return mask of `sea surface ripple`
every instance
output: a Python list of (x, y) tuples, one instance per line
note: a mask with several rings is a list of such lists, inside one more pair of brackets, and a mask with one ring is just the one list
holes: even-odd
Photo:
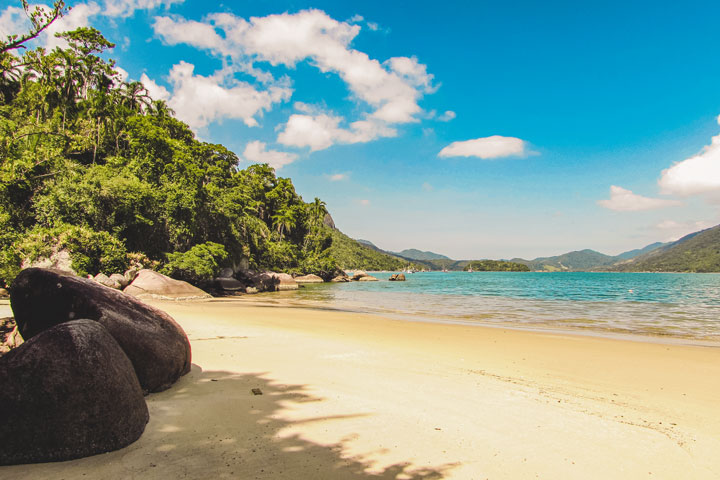
[(523, 328), (542, 328), (675, 337), (701, 340), (720, 341), (720, 274), (630, 273), (597, 273), (575, 272), (542, 273), (534, 272), (422, 272), (406, 275), (406, 282), (387, 282), (391, 273), (373, 273), (380, 281), (309, 285), (293, 294), (292, 301), (306, 305), (323, 305), (331, 308), (374, 313), (421, 321), (511, 326)]

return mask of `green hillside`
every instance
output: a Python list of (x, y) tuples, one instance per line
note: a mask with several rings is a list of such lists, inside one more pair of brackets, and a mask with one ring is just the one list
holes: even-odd
[(329, 256), (334, 259), (339, 268), (348, 269), (379, 270), (386, 270), (395, 271), (404, 269), (409, 266), (415, 269), (420, 269), (425, 268), (423, 265), (385, 253), (353, 239), (345, 235), (338, 230), (331, 230), (332, 244), (329, 249)]
[(531, 260), (526, 260), (518, 258), (513, 259), (510, 261), (524, 264), (534, 271), (588, 271), (596, 267), (611, 265), (617, 262), (618, 258), (588, 249), (570, 252), (562, 255), (550, 257), (542, 257)]
[(621, 260), (628, 260), (650, 252), (655, 250), (669, 246), (672, 242), (663, 243), (661, 242), (656, 242), (641, 249), (637, 249), (625, 252), (618, 255), (616, 257)]
[(432, 252), (428, 251), (423, 251), (416, 249), (406, 249), (399, 252), (392, 252), (395, 254), (404, 258), (407, 258), (415, 260), (450, 260), (450, 258), (446, 256)]
[(691, 234), (665, 247), (640, 256), (612, 267), (612, 271), (637, 271), (660, 272), (695, 272), (699, 273), (720, 272), (720, 225)]

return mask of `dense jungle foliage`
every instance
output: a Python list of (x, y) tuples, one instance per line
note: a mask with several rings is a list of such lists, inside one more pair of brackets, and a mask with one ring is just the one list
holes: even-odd
[(326, 275), (337, 267), (327, 251), (332, 243), (331, 231), (322, 222), (327, 212), (323, 201), (304, 202), (289, 179), (277, 177), (268, 165), (255, 165), (239, 170), (237, 156), (221, 145), (198, 141), (187, 125), (175, 119), (165, 103), (151, 99), (141, 82), (123, 82), (104, 52), (115, 46), (94, 28), (82, 28), (59, 35), (68, 42), (69, 48), (27, 50), (24, 46), (65, 11), (62, 2), (56, 2), (54, 11), (29, 11), (34, 26), (28, 34), (0, 40), (0, 285), (12, 282), (23, 262), (49, 256), (61, 250), (69, 251), (74, 269), (79, 275), (121, 272), (134, 260), (147, 265), (151, 264), (179, 278), (193, 280), (214, 275), (220, 267), (246, 262), (253, 268)]

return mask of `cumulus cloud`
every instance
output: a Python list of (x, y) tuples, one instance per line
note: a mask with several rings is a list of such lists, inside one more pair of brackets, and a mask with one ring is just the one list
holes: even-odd
[[(284, 144), (309, 146), (315, 150), (325, 148), (337, 142), (351, 143), (364, 142), (395, 133), (391, 125), (418, 121), (417, 117), (422, 111), (417, 103), (423, 94), (433, 92), (432, 75), (427, 72), (427, 68), (414, 57), (393, 57), (382, 63), (363, 52), (351, 48), (350, 44), (360, 31), (361, 27), (350, 22), (338, 22), (321, 10), (306, 10), (293, 14), (286, 13), (246, 19), (227, 13), (211, 14), (202, 22), (190, 21), (176, 17), (157, 17), (154, 24), (155, 33), (169, 44), (185, 43), (210, 51), (214, 54), (232, 62), (235, 66), (256, 76), (264, 75), (263, 81), (272, 82), (270, 72), (261, 72), (254, 64), (261, 62), (293, 68), (300, 62), (307, 61), (324, 73), (335, 73), (344, 81), (357, 100), (372, 107), (363, 119), (351, 123), (347, 129), (339, 126), (342, 121), (326, 115), (314, 115), (304, 118), (290, 117), (285, 132), (277, 139)], [(293, 132), (300, 127), (311, 136), (311, 140), (301, 141), (293, 137)], [(307, 130), (312, 127), (316, 128), (315, 133)]]
[(452, 111), (448, 110), (438, 117), (438, 120), (444, 122), (448, 122), (456, 118), (456, 115), (454, 111)]
[(27, 30), (28, 24), (24, 11), (22, 8), (12, 6), (8, 6), (0, 15), (0, 36), (5, 37), (12, 35), (21, 33)]
[(616, 211), (642, 211), (658, 209), (673, 206), (681, 205), (680, 201), (646, 197), (636, 194), (631, 191), (615, 185), (610, 187), (610, 198), (605, 200), (601, 200), (596, 203), (601, 206)]
[(256, 117), (270, 109), (273, 104), (286, 100), (291, 96), (290, 89), (279, 87), (271, 87), (266, 90), (258, 90), (250, 84), (238, 81), (232, 77), (232, 73), (222, 69), (211, 76), (194, 75), (194, 65), (186, 62), (181, 62), (173, 66), (168, 77), (172, 87), (172, 94), (168, 97), (166, 89), (161, 89), (145, 75), (143, 82), (151, 93), (157, 95), (159, 99), (168, 98), (168, 105), (175, 111), (178, 117), (193, 128), (201, 128), (216, 120), (228, 119), (242, 119), (247, 126), (258, 126)]
[(341, 128), (342, 117), (325, 114), (309, 115), (293, 113), (278, 136), (278, 142), (288, 146), (303, 147), (308, 147), (313, 151), (326, 149), (336, 143), (350, 144), (367, 142), (377, 138), (395, 136), (397, 132), (383, 123), (371, 120), (361, 120), (351, 123), (349, 128)]
[(172, 4), (183, 3), (185, 0), (105, 0), (103, 9), (104, 15), (112, 17), (128, 17), (133, 15), (136, 10), (150, 10), (162, 6), (168, 9)]
[(147, 90), (151, 98), (155, 100), (161, 100), (167, 102), (170, 98), (170, 92), (166, 88), (162, 86), (157, 84), (154, 80), (150, 79), (145, 73), (143, 73), (140, 80)]
[(293, 153), (270, 150), (266, 150), (266, 143), (259, 141), (252, 141), (247, 144), (243, 153), (243, 157), (247, 160), (253, 163), (266, 163), (275, 169), (279, 169), (286, 165), (291, 163), (297, 159), (297, 155)]
[[(720, 135), (711, 138), (711, 144), (707, 146), (698, 154), (675, 164), (662, 172), (661, 177), (658, 182), (662, 193), (684, 196), (712, 193), (720, 193)], [(717, 120), (720, 125), (720, 115)]]
[(456, 141), (443, 148), (438, 155), (440, 157), (477, 157), (483, 159), (491, 159), (512, 156), (526, 155), (526, 142), (518, 138), (494, 135), (494, 136), (480, 138), (464, 141)]

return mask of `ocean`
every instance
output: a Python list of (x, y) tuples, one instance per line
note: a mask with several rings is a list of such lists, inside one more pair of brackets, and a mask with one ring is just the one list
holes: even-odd
[(372, 273), (382, 281), (307, 285), (295, 292), (288, 292), (289, 301), (303, 305), (379, 314), (407, 320), (569, 331), (616, 335), (626, 334), (720, 342), (720, 274), (630, 273), (591, 273), (583, 272), (561, 273), (511, 272), (421, 272), (406, 275), (406, 282), (387, 282), (391, 273)]

